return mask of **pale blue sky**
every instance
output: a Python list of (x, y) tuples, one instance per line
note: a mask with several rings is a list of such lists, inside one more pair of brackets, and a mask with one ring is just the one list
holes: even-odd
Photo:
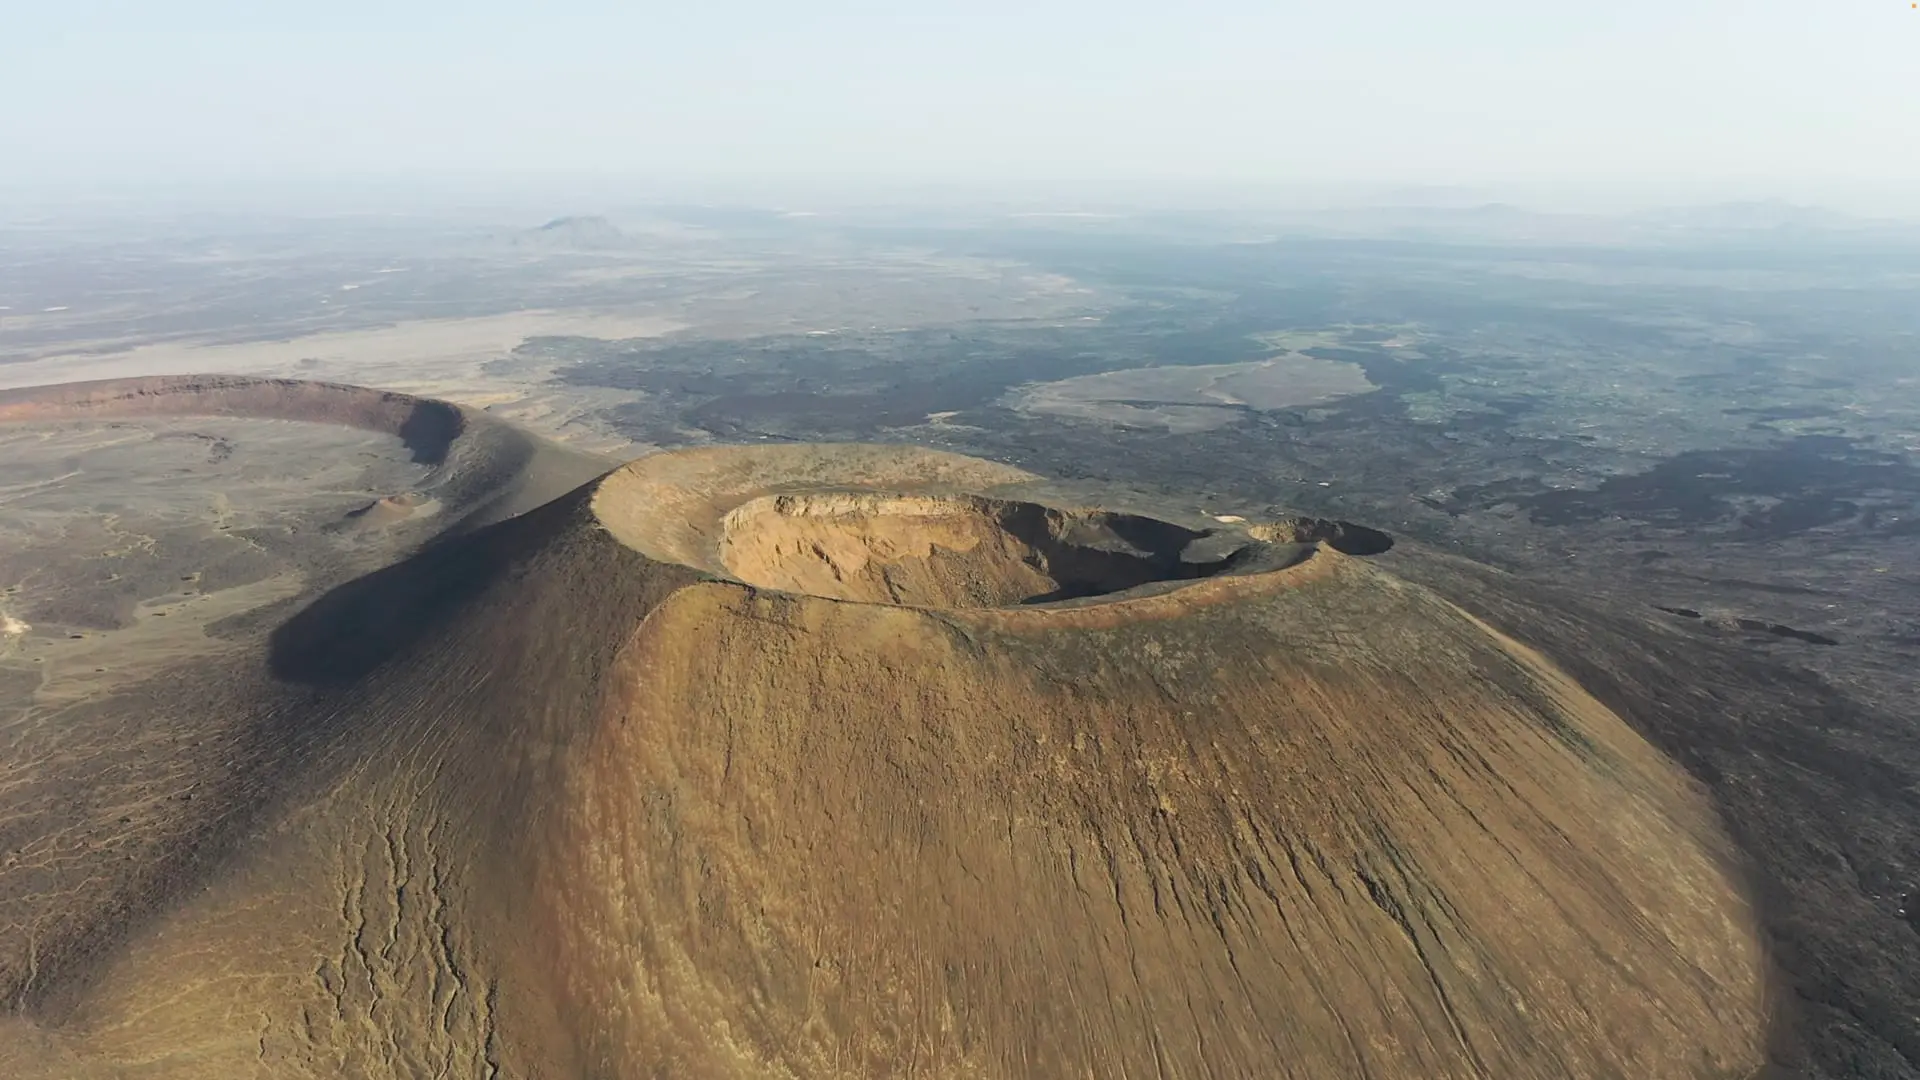
[(0, 0), (0, 186), (281, 181), (292, 177), (394, 180), (525, 175), (637, 177), (696, 190), (703, 181), (800, 186), (841, 184), (1143, 189), (1214, 184), (1497, 184), (1648, 187), (1807, 198), (1920, 191), (1920, 14), (1905, 0), (1560, 0), (1128, 2), (737, 2), (633, 3), (363, 2)]

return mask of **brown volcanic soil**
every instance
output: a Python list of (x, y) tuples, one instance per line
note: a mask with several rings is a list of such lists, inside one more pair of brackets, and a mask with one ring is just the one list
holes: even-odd
[(989, 462), (905, 448), (784, 446), (695, 450), (646, 458), (535, 510), (452, 538), (320, 597), (274, 631), (261, 664), (240, 657), (202, 672), (204, 695), (157, 696), (147, 727), (183, 736), (217, 714), (213, 749), (115, 773), (121, 799), (187, 786), (200, 827), (129, 847), (77, 834), (50, 808), (22, 820), (51, 844), (110, 845), (77, 863), (97, 878), (138, 882), (106, 908), (41, 896), (75, 911), (64, 935), (6, 931), (0, 978), (21, 1010), (0, 1032), (0, 1069), (19, 1076), (1112, 1076), (1746, 1076), (1763, 1063), (1770, 1015), (1760, 934), (1730, 846), (1700, 788), (1610, 710), (1542, 658), (1433, 592), (1334, 549), (1354, 528), (1302, 521), (1211, 533), (1133, 515), (1047, 505), (1025, 494), (1036, 478)]

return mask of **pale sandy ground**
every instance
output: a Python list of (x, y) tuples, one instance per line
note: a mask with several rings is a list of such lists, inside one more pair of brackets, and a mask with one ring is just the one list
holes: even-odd
[(351, 383), (443, 398), (488, 410), (582, 449), (615, 454), (631, 449), (630, 443), (591, 422), (592, 411), (639, 397), (637, 393), (568, 386), (562, 393), (543, 385), (552, 371), (534, 363), (501, 365), (528, 337), (573, 336), (613, 340), (658, 337), (685, 325), (662, 316), (611, 315), (568, 311), (532, 311), (462, 319), (418, 320), (375, 329), (324, 333), (282, 340), (220, 344), (162, 343), (108, 352), (76, 352), (0, 366), (0, 389), (95, 379), (202, 372), (294, 377)]
[(1205, 431), (1239, 421), (1247, 410), (1267, 410), (1317, 404), (1376, 389), (1357, 365), (1291, 354), (1238, 364), (1175, 366), (1125, 369), (1025, 386), (1007, 395), (1007, 404), (1029, 415), (1048, 415), (1099, 421), (1124, 427), (1163, 428), (1174, 433)]
[(26, 637), (14, 653), (18, 660), (41, 664), (41, 683), (32, 704), (41, 710), (75, 704), (161, 673), (192, 657), (214, 651), (219, 645), (206, 634), (210, 624), (298, 594), (303, 581), (298, 574), (287, 574), (212, 593), (166, 595), (144, 601), (136, 611), (134, 625), (110, 632), (96, 632), (73, 638), (50, 639)]

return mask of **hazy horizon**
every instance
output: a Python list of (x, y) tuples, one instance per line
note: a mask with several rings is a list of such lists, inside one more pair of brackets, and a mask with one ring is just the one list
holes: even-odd
[(1903, 210), (1920, 174), (1920, 99), (1910, 78), (1920, 14), (1891, 0), (1813, 6), (1782, 0), (1702, 0), (1683, 9), (1641, 0), (1599, 7), (1474, 0), (1444, 6), (1391, 2), (1338, 10), (1301, 3), (1218, 3), (1196, 13), (1138, 4), (813, 5), (804, 11), (758, 1), (680, 10), (574, 2), (531, 9), (424, 2), (396, 11), (353, 0), (311, 14), (190, 0), (161, 13), (127, 2), (44, 5), (14, 14), (0, 53), (0, 195), (40, 201), (94, 197), (412, 193), (584, 193), (758, 201), (926, 195), (1044, 201), (1206, 202), (1212, 200), (1378, 201), (1378, 194), (1410, 189), (1539, 207), (1613, 207), (1776, 199), (1882, 214)]

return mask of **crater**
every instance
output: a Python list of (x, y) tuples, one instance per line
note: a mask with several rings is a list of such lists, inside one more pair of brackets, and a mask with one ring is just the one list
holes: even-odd
[(1039, 478), (1014, 467), (925, 448), (862, 444), (694, 447), (648, 455), (607, 474), (592, 490), (592, 518), (623, 545), (649, 559), (767, 590), (839, 601), (930, 609), (977, 610), (1001, 618), (1019, 613), (1057, 615), (1064, 606), (1101, 619), (1145, 618), (1179, 609), (1175, 593), (1203, 602), (1249, 591), (1287, 586), (1273, 574), (1306, 564), (1322, 548), (1348, 555), (1376, 555), (1394, 546), (1386, 533), (1339, 521), (1294, 516), (1251, 526), (1242, 521), (1166, 520), (1129, 512), (1044, 502)]
[(1293, 517), (1249, 527), (1248, 534), (1258, 540), (1270, 543), (1322, 543), (1344, 554), (1365, 557), (1383, 554), (1392, 549), (1394, 541), (1390, 535), (1382, 531), (1344, 521), (1299, 517)]
[(1242, 560), (1245, 543), (1226, 547), (1202, 542), (1214, 534), (1147, 517), (1099, 510), (1065, 510), (1036, 503), (964, 494), (893, 494), (862, 491), (762, 495), (735, 508), (722, 518), (719, 557), (727, 572), (750, 585), (841, 600), (938, 608), (1004, 607), (1103, 596), (1154, 583), (1198, 579), (1221, 573)]

